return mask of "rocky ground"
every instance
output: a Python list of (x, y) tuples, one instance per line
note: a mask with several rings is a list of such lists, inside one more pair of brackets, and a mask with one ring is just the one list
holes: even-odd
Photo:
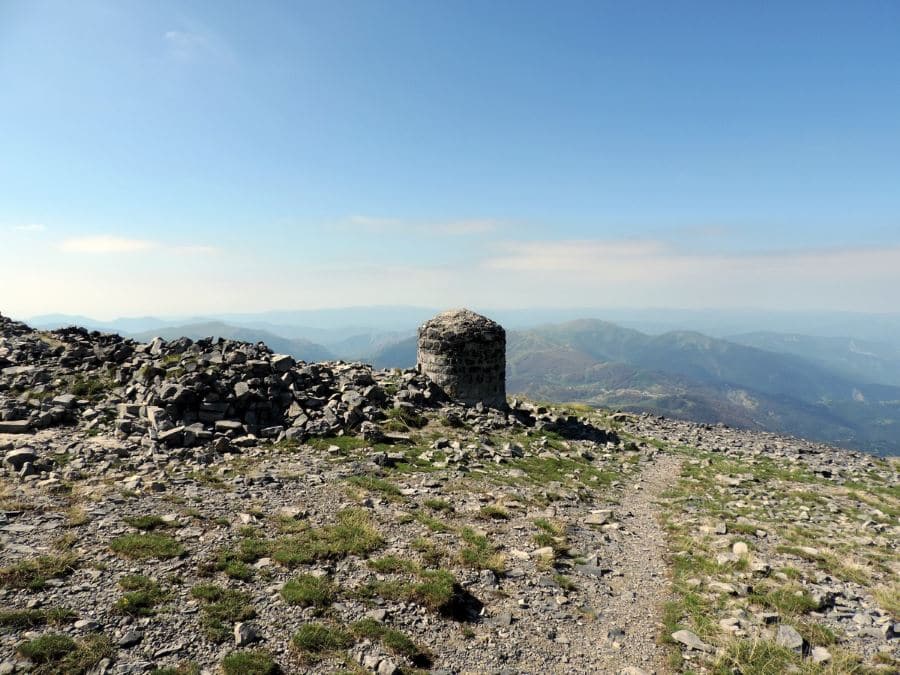
[(498, 673), (832, 672), (896, 672), (899, 663), (898, 463), (800, 441), (682, 422), (516, 402), (505, 412), (453, 405), (416, 372), (376, 371), (359, 364), (304, 364), (270, 353), (263, 345), (187, 340), (146, 345), (77, 330), (40, 333), (0, 317), (0, 651), (0, 673), (399, 672)]

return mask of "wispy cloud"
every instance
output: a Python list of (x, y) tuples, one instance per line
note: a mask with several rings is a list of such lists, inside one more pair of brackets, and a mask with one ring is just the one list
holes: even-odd
[(217, 247), (205, 245), (170, 245), (157, 241), (106, 235), (71, 238), (64, 240), (58, 245), (59, 250), (69, 253), (98, 254), (132, 253), (149, 252), (162, 252), (186, 256), (209, 255), (220, 252)]
[(169, 247), (168, 250), (177, 255), (190, 256), (198, 256), (215, 255), (221, 253), (221, 249), (219, 247), (206, 245), (181, 245)]
[(360, 228), (374, 232), (392, 232), (412, 234), (423, 236), (470, 236), (488, 234), (496, 231), (503, 226), (503, 222), (495, 219), (467, 219), (436, 221), (421, 221), (369, 216), (365, 215), (354, 215), (349, 218), (347, 223), (349, 227)]
[(233, 51), (221, 37), (206, 29), (184, 30), (173, 30), (166, 31), (163, 35), (163, 40), (167, 53), (171, 58), (184, 62), (207, 61), (234, 62), (234, 56)]
[(102, 235), (98, 236), (77, 237), (64, 240), (59, 245), (60, 250), (73, 253), (107, 254), (112, 253), (127, 253), (151, 250), (159, 247), (159, 243), (153, 241), (141, 239), (133, 239), (115, 236)]
[(21, 224), (12, 226), (12, 230), (22, 232), (43, 232), (47, 229), (45, 225), (38, 223), (29, 223), (27, 224)]

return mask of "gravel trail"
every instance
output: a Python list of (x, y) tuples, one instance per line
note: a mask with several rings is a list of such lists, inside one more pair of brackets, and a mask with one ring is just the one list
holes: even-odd
[(661, 609), (668, 596), (669, 580), (666, 561), (667, 549), (665, 535), (658, 518), (658, 498), (679, 476), (680, 458), (660, 452), (649, 461), (638, 476), (630, 480), (615, 512), (619, 527), (607, 533), (611, 540), (604, 550), (606, 557), (601, 563), (615, 570), (609, 584), (613, 594), (602, 611), (602, 620), (599, 624), (597, 673), (666, 673), (666, 648), (658, 643)]

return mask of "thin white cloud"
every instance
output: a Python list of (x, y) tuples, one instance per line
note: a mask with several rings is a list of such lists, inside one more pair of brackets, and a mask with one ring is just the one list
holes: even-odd
[(221, 253), (221, 249), (219, 247), (206, 245), (181, 245), (169, 247), (168, 250), (177, 255), (192, 256), (198, 256), (215, 255)]
[(184, 62), (213, 61), (230, 63), (234, 61), (234, 55), (231, 49), (221, 37), (206, 29), (188, 30), (173, 30), (166, 31), (163, 35), (163, 40), (168, 56), (176, 60)]
[(141, 239), (133, 239), (115, 236), (101, 235), (97, 236), (77, 237), (64, 240), (58, 245), (61, 251), (73, 253), (105, 254), (114, 253), (127, 253), (150, 250), (160, 247), (157, 242)]
[(706, 279), (714, 284), (718, 275), (723, 279), (744, 276), (749, 280), (764, 277), (786, 281), (815, 280), (893, 278), (900, 276), (900, 247), (804, 249), (742, 253), (712, 253), (685, 251), (659, 240), (626, 239), (622, 240), (576, 240), (509, 242), (496, 244), (496, 253), (481, 262), (486, 269), (520, 272), (539, 272), (596, 281), (620, 281), (638, 279), (644, 281), (665, 282), (671, 280)]
[(26, 224), (13, 225), (12, 229), (21, 232), (43, 232), (47, 229), (45, 225), (38, 223), (30, 223)]
[(428, 236), (470, 236), (487, 234), (495, 231), (502, 227), (503, 222), (493, 219), (466, 219), (439, 221), (419, 221), (361, 215), (354, 215), (349, 218), (347, 225), (352, 228), (360, 228), (368, 231), (380, 233), (392, 232)]
[(59, 250), (68, 253), (97, 254), (136, 253), (147, 252), (161, 252), (184, 256), (199, 256), (215, 254), (221, 250), (216, 247), (205, 245), (168, 245), (157, 241), (106, 235), (98, 235), (66, 239), (58, 244)]

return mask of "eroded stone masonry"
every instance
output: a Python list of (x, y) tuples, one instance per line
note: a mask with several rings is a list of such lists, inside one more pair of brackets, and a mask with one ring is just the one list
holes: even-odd
[(496, 408), (506, 408), (506, 333), (501, 325), (468, 309), (456, 309), (439, 314), (422, 325), (418, 331), (417, 368), (452, 398), (468, 405), (482, 404)]

